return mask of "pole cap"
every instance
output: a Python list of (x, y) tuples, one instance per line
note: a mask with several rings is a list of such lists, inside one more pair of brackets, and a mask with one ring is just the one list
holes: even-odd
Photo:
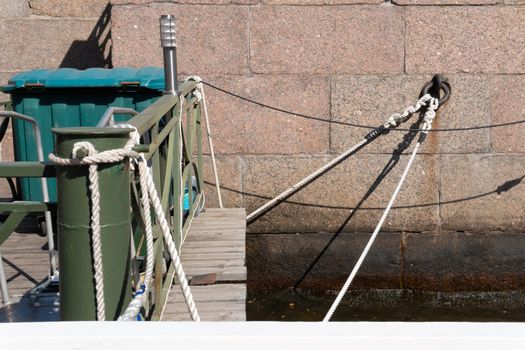
[(176, 32), (175, 15), (161, 15), (160, 20), (160, 29), (161, 47), (165, 48), (176, 47)]

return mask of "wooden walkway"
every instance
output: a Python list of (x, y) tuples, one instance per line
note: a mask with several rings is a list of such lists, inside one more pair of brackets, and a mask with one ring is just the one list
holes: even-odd
[[(246, 321), (246, 279), (247, 273), (245, 259), (246, 214), (244, 209), (208, 209), (196, 218), (191, 227), (182, 249), (181, 259), (185, 271), (190, 280), (191, 290), (202, 321)], [(188, 312), (178, 285), (173, 285), (162, 320), (190, 320)]]
[[(37, 223), (33, 220), (29, 219), (23, 222), (16, 232), (11, 235), (0, 247), (0, 251), (8, 285), (8, 291), (11, 299), (16, 299), (24, 295), (31, 289), (47, 279), (49, 268), (49, 254), (47, 250), (47, 238), (34, 234)], [(1, 306), (3, 301), (0, 296)]]
[[(183, 246), (181, 257), (184, 269), (189, 279), (192, 292), (202, 321), (246, 321), (246, 281), (245, 250), (246, 216), (244, 209), (208, 209), (194, 220)], [(10, 299), (15, 300), (27, 294), (29, 290), (45, 280), (49, 270), (49, 258), (47, 250), (47, 239), (34, 233), (36, 223), (26, 219), (23, 224), (0, 248), (8, 285)], [(174, 285), (171, 291), (162, 320), (189, 320), (189, 315), (182, 297), (179, 286)], [(0, 307), (4, 304), (0, 296)]]

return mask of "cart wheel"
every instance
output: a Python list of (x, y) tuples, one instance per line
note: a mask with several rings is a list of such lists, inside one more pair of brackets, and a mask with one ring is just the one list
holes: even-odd
[(39, 221), (40, 230), (37, 233), (38, 235), (42, 237), (46, 237), (47, 235), (46, 223), (44, 219), (40, 218)]

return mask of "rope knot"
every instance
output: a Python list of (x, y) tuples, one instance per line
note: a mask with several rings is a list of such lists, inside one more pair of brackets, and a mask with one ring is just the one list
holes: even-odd
[(431, 129), (431, 126), (434, 119), (436, 115), (436, 110), (438, 109), (439, 105), (439, 100), (436, 98), (431, 97), (428, 103), (428, 109), (424, 115), (423, 118), (423, 125), (422, 127), (423, 131), (427, 131)]
[(72, 154), (71, 158), (81, 160), (86, 157), (98, 154), (98, 153), (95, 148), (90, 142), (85, 141), (81, 141), (75, 143), (72, 150)]

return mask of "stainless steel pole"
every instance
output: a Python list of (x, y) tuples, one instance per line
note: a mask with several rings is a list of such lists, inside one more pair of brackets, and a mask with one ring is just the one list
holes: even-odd
[(160, 28), (161, 46), (163, 49), (164, 66), (165, 86), (165, 94), (176, 94), (178, 90), (177, 73), (177, 57), (176, 52), (177, 48), (176, 41), (176, 31), (175, 16), (171, 15), (162, 15), (160, 18)]

